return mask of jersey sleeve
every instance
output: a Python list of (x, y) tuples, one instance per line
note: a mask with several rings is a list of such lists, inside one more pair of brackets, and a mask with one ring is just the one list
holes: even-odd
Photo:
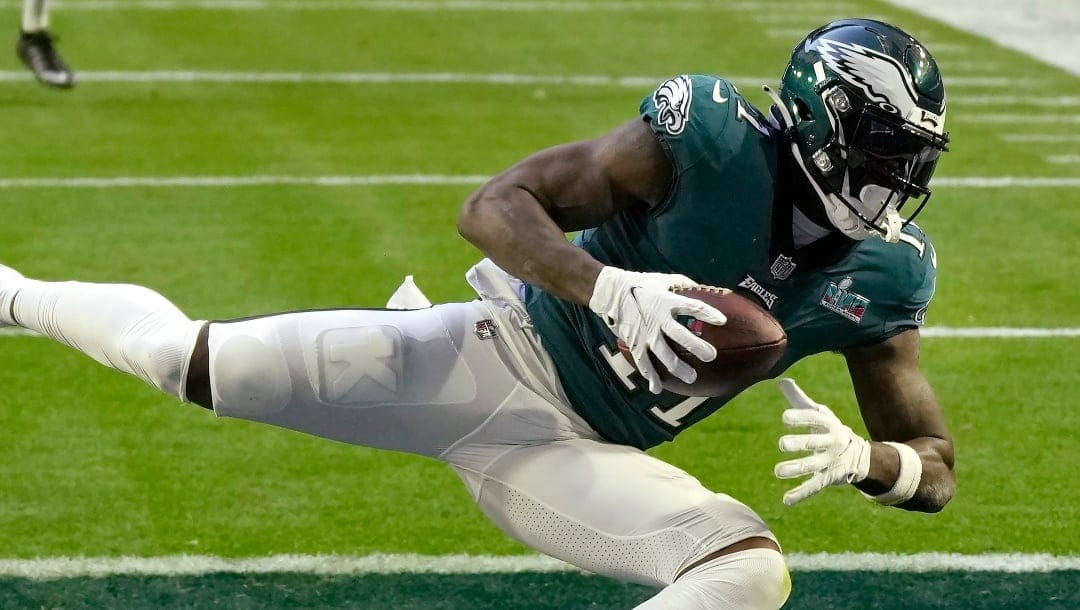
[(906, 328), (924, 326), (926, 314), (934, 294), (936, 285), (937, 265), (936, 253), (928, 237), (916, 225), (908, 225), (904, 230), (900, 242), (896, 244), (885, 244), (898, 254), (893, 260), (890, 271), (894, 279), (892, 295), (884, 301), (881, 316), (883, 336), (890, 336)]

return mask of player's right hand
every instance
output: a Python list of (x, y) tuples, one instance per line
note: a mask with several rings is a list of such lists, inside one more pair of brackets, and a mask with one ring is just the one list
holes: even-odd
[(649, 357), (650, 352), (674, 376), (688, 384), (695, 382), (696, 373), (691, 366), (677, 357), (667, 340), (677, 343), (705, 363), (716, 358), (716, 349), (674, 319), (679, 315), (687, 315), (717, 326), (725, 325), (727, 318), (720, 311), (698, 300), (675, 294), (671, 289), (696, 287), (697, 283), (683, 275), (633, 272), (605, 265), (596, 280), (589, 306), (628, 347), (637, 370), (647, 381), (651, 392), (658, 394), (662, 391), (660, 376)]

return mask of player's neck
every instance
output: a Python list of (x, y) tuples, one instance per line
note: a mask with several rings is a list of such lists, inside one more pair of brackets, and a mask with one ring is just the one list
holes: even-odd
[(835, 232), (812, 221), (802, 211), (796, 204), (792, 211), (792, 238), (794, 247), (799, 249), (811, 243), (828, 236)]
[(800, 249), (814, 242), (829, 236), (836, 232), (829, 221), (815, 191), (804, 174), (795, 165), (790, 155), (781, 155), (778, 169), (781, 180), (788, 185), (785, 193), (790, 197), (790, 201), (785, 203), (792, 206), (791, 217), (792, 244), (796, 249)]

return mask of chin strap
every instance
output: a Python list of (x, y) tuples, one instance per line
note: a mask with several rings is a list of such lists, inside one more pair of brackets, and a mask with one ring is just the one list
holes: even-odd
[(886, 242), (895, 243), (899, 241), (902, 233), (903, 224), (903, 220), (898, 211), (891, 205), (886, 208), (884, 220), (881, 224), (884, 231), (882, 237)]
[(891, 201), (895, 192), (877, 185), (866, 185), (856, 197), (867, 209), (876, 207), (880, 210), (874, 220), (872, 225), (878, 229), (877, 233), (886, 241), (892, 243), (899, 241), (904, 222), (895, 206)]
[[(834, 227), (850, 238), (859, 240), (864, 239), (869, 235), (868, 230), (857, 219), (840, 199), (833, 195), (824, 192), (806, 167), (796, 141), (794, 137), (790, 137), (789, 141), (792, 156), (817, 195), (830, 221)], [(777, 111), (785, 125), (780, 129), (790, 133), (794, 131), (794, 121), (777, 93), (766, 85), (762, 85), (762, 89), (772, 100)]]
[(773, 102), (775, 107), (786, 125), (780, 126), (782, 131), (789, 131), (794, 129), (795, 124), (790, 114), (777, 93), (767, 85), (762, 85), (762, 89), (770, 98)]

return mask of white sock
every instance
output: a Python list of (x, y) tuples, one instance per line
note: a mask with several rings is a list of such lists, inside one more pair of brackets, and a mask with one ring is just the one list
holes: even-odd
[(782, 607), (790, 592), (790, 578), (782, 555), (773, 549), (753, 548), (722, 556), (696, 567), (681, 576), (655, 596), (638, 606), (636, 610), (713, 610), (717, 609), (774, 610)]
[(184, 387), (189, 362), (202, 321), (192, 321), (161, 295), (144, 287), (122, 284), (99, 284), (76, 282), (47, 282), (25, 279), (13, 281), (11, 276), (0, 275), (0, 321), (15, 324), (33, 330), (80, 351), (106, 366), (137, 376), (158, 389), (185, 400)]
[(48, 0), (23, 0), (22, 32), (39, 32), (47, 29), (48, 25)]

